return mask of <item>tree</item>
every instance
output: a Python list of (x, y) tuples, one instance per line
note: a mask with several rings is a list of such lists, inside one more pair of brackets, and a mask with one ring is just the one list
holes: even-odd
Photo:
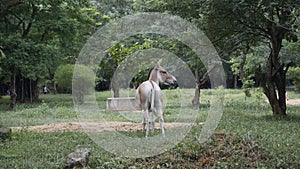
[(76, 1), (54, 1), (50, 0), (40, 1), (42, 0), (12, 1), (5, 0), (1, 3), (0, 22), (0, 44), (6, 56), (5, 62), (0, 62), (0, 67), (5, 70), (6, 74), (1, 74), (2, 77), (10, 76), (10, 81), (11, 91), (18, 93), (18, 100), (23, 101), (27, 100), (34, 101), (39, 100), (39, 83), (41, 79), (50, 79), (54, 85), (54, 73), (59, 64), (64, 63), (74, 63), (76, 57), (86, 40), (95, 30), (97, 23), (95, 20), (99, 14), (93, 6), (91, 2), (82, 0)]
[[(204, 1), (200, 1), (188, 0), (184, 1), (178, 0), (168, 0), (164, 1), (156, 0), (146, 1), (140, 0), (136, 0), (133, 5), (135, 9), (139, 11), (150, 12), (158, 12), (167, 13), (179, 16), (195, 24), (200, 28), (204, 27), (202, 11)], [(182, 43), (175, 40), (171, 40), (166, 38), (161, 41), (161, 48), (168, 50), (174, 53), (187, 63), (194, 73), (195, 77), (196, 77), (195, 82), (195, 94), (191, 104), (196, 107), (200, 105), (200, 90), (203, 85), (209, 82), (209, 77), (208, 75), (211, 70), (206, 70), (203, 64), (199, 58), (187, 47)]]
[(296, 19), (299, 15), (299, 10), (300, 2), (291, 0), (256, 1), (250, 0), (237, 1), (215, 0), (208, 1), (208, 7), (206, 13), (206, 17), (211, 38), (227, 45), (234, 49), (241, 44), (251, 42), (250, 45), (265, 44), (269, 45), (270, 51), (266, 63), (265, 74), (261, 71), (257, 71), (263, 81), (261, 82), (264, 92), (270, 103), (274, 115), (286, 115), (285, 83), (286, 79), (286, 74), (290, 65), (282, 62), (279, 56), (283, 43), (284, 38), (289, 41), (297, 41), (297, 37), (295, 33), (300, 21)]

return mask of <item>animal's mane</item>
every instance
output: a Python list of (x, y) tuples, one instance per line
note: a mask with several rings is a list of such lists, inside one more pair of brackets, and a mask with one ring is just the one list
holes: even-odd
[(151, 68), (149, 72), (148, 71), (147, 81), (150, 77), (151, 73), (154, 68), (155, 67)]

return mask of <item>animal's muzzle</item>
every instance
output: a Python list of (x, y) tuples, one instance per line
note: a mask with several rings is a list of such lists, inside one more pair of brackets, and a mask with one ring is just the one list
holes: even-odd
[(167, 80), (167, 83), (172, 86), (176, 88), (178, 87), (177, 79), (173, 76), (173, 77)]

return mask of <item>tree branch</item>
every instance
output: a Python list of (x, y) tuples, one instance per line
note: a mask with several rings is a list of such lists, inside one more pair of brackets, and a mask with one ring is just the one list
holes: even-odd
[(205, 83), (206, 83), (209, 78), (209, 76), (210, 72), (216, 68), (216, 64), (214, 64), (212, 68), (205, 73), (199, 81), (199, 86), (201, 86)]
[(286, 74), (290, 66), (292, 66), (293, 62), (289, 62), (286, 66), (285, 71), (284, 69), (285, 74)]

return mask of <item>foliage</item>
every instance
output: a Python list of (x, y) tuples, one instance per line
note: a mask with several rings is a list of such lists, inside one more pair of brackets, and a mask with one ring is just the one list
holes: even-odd
[[(164, 0), (166, 1), (156, 0), (147, 1), (141, 0), (135, 0), (133, 4), (133, 9), (144, 12), (158, 12), (170, 14), (182, 17), (182, 18), (187, 20), (196, 25), (201, 29), (205, 27), (206, 23), (203, 22), (203, 15), (202, 15), (205, 2), (201, 1), (197, 1), (189, 0), (184, 1), (176, 0)], [(191, 49), (181, 42), (175, 39), (171, 39), (167, 37), (160, 37), (156, 38), (156, 42), (153, 46), (157, 48), (168, 50), (173, 53), (188, 64), (188, 65), (195, 74), (199, 74), (199, 79), (204, 73), (205, 75), (206, 70), (203, 64), (199, 58), (195, 55)]]
[[(104, 82), (110, 82), (115, 69), (124, 69), (124, 66), (134, 66), (138, 69), (136, 74), (133, 78), (131, 84), (139, 84), (146, 80), (149, 72), (152, 67), (149, 67), (149, 63), (156, 63), (158, 60), (160, 58), (167, 61), (169, 55), (165, 56), (161, 54), (157, 55), (157, 54), (151, 57), (145, 56), (148, 59), (140, 59), (143, 50), (152, 49), (156, 50), (159, 49), (165, 50), (175, 55), (186, 63), (193, 72), (194, 73), (197, 71), (199, 75), (203, 75), (206, 71), (206, 70), (201, 61), (190, 48), (183, 43), (175, 39), (169, 38), (162, 35), (154, 34), (144, 34), (142, 35), (136, 35), (123, 40), (121, 42), (117, 43), (109, 49), (107, 55), (103, 60), (99, 67), (99, 71), (97, 72), (97, 76), (100, 77), (100, 84), (104, 85), (103, 81)], [(176, 69), (174, 65), (169, 65), (172, 69)], [(135, 65), (127, 65), (131, 63)]]
[(72, 82), (74, 67), (74, 65), (68, 64), (64, 65), (60, 65), (57, 69), (55, 73), (55, 74), (54, 78), (58, 85), (58, 88), (60, 92), (65, 92), (70, 93), (72, 89)]
[(200, 18), (201, 8), (203, 4), (203, 1), (198, 1), (188, 0), (184, 1), (176, 0), (163, 0), (165, 1), (157, 0), (152, 0), (148, 1), (140, 0), (135, 0), (133, 4), (133, 8), (137, 11), (150, 12), (155, 12), (168, 13), (174, 15), (181, 16), (181, 17), (190, 21), (194, 21)]
[[(94, 19), (99, 15), (96, 11), (91, 2), (83, 1), (56, 1), (48, 0), (44, 1), (36, 0), (29, 0), (27, 1), (20, 1), (15, 4), (11, 4), (10, 8), (3, 13), (0, 20), (0, 45), (6, 56), (5, 61), (0, 63), (0, 67), (6, 70), (4, 74), (2, 73), (0, 78), (9, 79), (14, 79), (11, 77), (16, 77), (16, 84), (11, 82), (11, 89), (16, 85), (18, 94), (18, 100), (30, 97), (34, 94), (38, 98), (37, 89), (39, 80), (48, 80), (52, 81), (54, 77), (54, 72), (58, 66), (63, 63), (74, 63), (75, 58), (88, 37), (93, 33), (98, 21)], [(3, 2), (3, 7), (11, 2)], [(23, 88), (20, 81), (23, 81)], [(35, 81), (34, 85), (30, 81)]]
[(300, 92), (300, 67), (293, 67), (289, 68), (289, 69), (287, 73), (287, 78), (293, 81), (293, 83), (295, 86), (296, 91)]
[(207, 25), (208, 36), (214, 41), (216, 41), (215, 45), (218, 47), (220, 53), (230, 54), (231, 55), (236, 51), (240, 50), (247, 53), (247, 49), (252, 46), (266, 45), (270, 48), (268, 58), (265, 63), (266, 67), (263, 73), (259, 68), (256, 72), (260, 77), (261, 84), (273, 110), (274, 115), (286, 115), (285, 90), (285, 78), (289, 63), (282, 62), (285, 59), (280, 59), (280, 55), (284, 39), (288, 42), (295, 42), (298, 40), (297, 33), (297, 28), (299, 25), (299, 21), (297, 18), (300, 14), (299, 7), (300, 5), (298, 1), (281, 1), (277, 0), (273, 1), (254, 1), (250, 0), (240, 1), (228, 1), (212, 0), (207, 2), (208, 7), (205, 11), (205, 18)]
[(91, 93), (95, 85), (95, 80), (94, 78), (95, 76), (92, 70), (87, 67), (83, 65), (76, 65), (76, 69), (74, 69), (74, 65), (70, 64), (65, 64), (67, 65), (60, 65), (56, 70), (54, 78), (57, 83), (58, 87), (58, 90), (63, 93), (68, 93), (72, 92), (76, 98), (76, 100), (82, 103), (84, 98), (84, 95), (87, 94)]
[(268, 49), (262, 45), (254, 47), (251, 47), (246, 55), (240, 53), (240, 54), (234, 57), (230, 58), (230, 60), (226, 63), (229, 63), (233, 74), (240, 77), (242, 84), (243, 82), (242, 88), (246, 96), (249, 97), (251, 96), (250, 89), (255, 86), (255, 84), (259, 85), (258, 79), (257, 79), (256, 75), (257, 71), (261, 71), (265, 73), (264, 71), (266, 67), (266, 60), (267, 60), (266, 56), (268, 55), (269, 49)]
[(94, 91), (95, 83), (95, 75), (93, 71), (88, 67), (83, 65), (75, 65), (75, 68), (73, 73), (72, 84), (72, 93), (75, 98), (75, 102), (76, 101), (79, 103), (83, 103), (84, 101), (84, 96), (93, 92)]

